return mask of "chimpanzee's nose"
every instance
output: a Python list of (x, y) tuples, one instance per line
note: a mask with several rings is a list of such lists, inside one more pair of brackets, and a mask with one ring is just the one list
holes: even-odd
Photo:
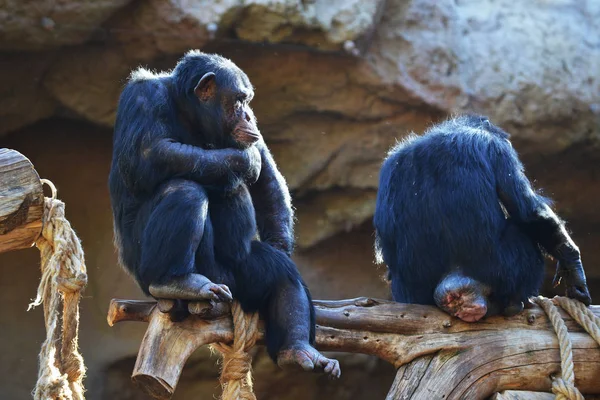
[(245, 118), (246, 121), (249, 122), (251, 121), (251, 119), (250, 115), (246, 112), (244, 112)]

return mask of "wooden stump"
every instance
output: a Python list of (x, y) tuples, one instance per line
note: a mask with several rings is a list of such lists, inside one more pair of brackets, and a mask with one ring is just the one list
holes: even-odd
[(0, 152), (0, 252), (28, 248), (32, 246), (41, 233), (44, 202), (44, 196), (41, 181), (31, 162), (24, 156), (16, 151), (2, 148)]
[[(337, 301), (315, 301), (317, 316), (317, 348), (323, 351), (341, 351), (374, 355), (391, 363), (399, 369), (387, 399), (486, 399), (495, 393), (510, 390), (507, 395), (513, 395), (515, 390), (551, 392), (551, 375), (560, 373), (560, 361), (558, 341), (552, 327), (543, 310), (537, 306), (513, 317), (492, 317), (476, 323), (466, 323), (451, 317), (435, 307), (402, 304), (367, 298)], [(208, 303), (198, 303), (193, 307), (202, 315), (193, 315), (176, 324), (152, 302), (112, 300), (108, 318), (109, 325), (122, 321), (140, 321), (150, 323), (141, 345), (132, 378), (157, 399), (169, 399), (175, 390), (183, 365), (191, 353), (199, 346), (216, 342), (230, 343), (233, 337), (231, 317), (227, 306), (222, 304), (212, 308)], [(600, 347), (567, 314), (560, 312), (570, 332), (575, 366), (576, 386), (585, 394), (600, 393)], [(593, 313), (600, 317), (600, 306), (591, 306)], [(258, 343), (262, 343), (262, 331)]]

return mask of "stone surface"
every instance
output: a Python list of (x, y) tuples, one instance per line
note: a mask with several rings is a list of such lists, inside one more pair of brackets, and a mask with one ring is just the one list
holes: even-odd
[(361, 190), (330, 190), (307, 196), (295, 204), (298, 210), (297, 215), (299, 222), (297, 245), (301, 248), (308, 248), (342, 231), (348, 232), (372, 217), (375, 209), (376, 195), (376, 190), (365, 191)]
[(278, 43), (276, 42), (298, 43), (324, 50), (344, 51), (351, 50), (344, 47), (347, 41), (357, 42), (358, 46), (367, 46), (384, 9), (384, 0), (363, 1), (359, 0), (303, 0), (255, 0), (246, 2), (236, 21), (231, 25), (238, 38), (249, 41)]
[[(507, 0), (482, 2), (464, 1), (451, 3), (428, 0), (374, 2), (269, 0), (202, 2), (151, 0), (123, 8), (102, 24), (103, 35), (92, 35), (89, 43), (45, 53), (37, 63), (31, 56), (8, 57), (0, 66), (6, 80), (6, 122), (0, 129), (4, 133), (66, 109), (69, 114), (107, 127), (113, 124), (118, 97), (129, 71), (140, 64), (159, 69), (170, 69), (185, 50), (195, 47), (228, 55), (248, 73), (258, 92), (253, 105), (265, 136), (284, 161), (279, 163), (296, 194), (342, 188), (353, 190), (375, 189), (381, 157), (393, 142), (412, 130), (418, 132), (450, 112), (482, 111), (511, 132), (522, 153), (554, 154), (579, 143), (597, 142), (600, 137), (600, 7), (594, 1), (561, 1), (516, 5)], [(303, 233), (299, 243), (309, 245), (347, 228), (348, 224), (331, 222), (328, 229), (318, 233)], [(343, 42), (369, 37), (363, 58), (343, 53)], [(362, 202), (354, 199), (347, 215), (366, 215), (373, 204), (367, 195)], [(331, 218), (312, 210), (309, 225), (317, 226)], [(106, 19), (110, 14), (102, 1), (95, 10)], [(84, 9), (88, 2), (72, 2), (72, 12)]]
[(46, 73), (44, 84), (45, 89), (63, 106), (78, 116), (97, 124), (109, 127), (113, 125), (120, 92), (131, 69), (128, 65), (127, 55), (118, 49), (99, 51), (95, 49), (84, 48), (82, 49), (68, 49), (61, 52), (61, 56)]
[(230, 14), (236, 15), (242, 2), (238, 0), (202, 1), (182, 0), (149, 0), (140, 3), (128, 12), (124, 12), (116, 16), (107, 26), (107, 30), (110, 34), (110, 42), (114, 41), (124, 48), (125, 52), (135, 57), (146, 61), (163, 54), (175, 54), (180, 55), (189, 49), (200, 48), (205, 45), (212, 35), (218, 33), (212, 28), (225, 29), (231, 19)]
[(13, 131), (44, 118), (51, 116), (55, 113), (57, 103), (48, 92), (44, 89), (42, 81), (46, 71), (52, 63), (54, 56), (48, 53), (14, 53), (10, 54), (3, 54), (0, 59), (0, 134)]
[(574, 143), (591, 138), (597, 140), (600, 136), (600, 3), (592, 0), (559, 0), (544, 2), (514, 2), (509, 0), (440, 2), (433, 0), (389, 1), (369, 56), (371, 64), (385, 83), (405, 89), (421, 101), (450, 112), (476, 110), (486, 113), (498, 123), (514, 131), (515, 136), (535, 143), (536, 151), (559, 151)]
[(39, 50), (66, 45), (83, 44), (98, 27), (116, 11), (128, 4), (131, 0), (37, 0), (33, 1), (17, 0), (0, 0), (0, 50)]

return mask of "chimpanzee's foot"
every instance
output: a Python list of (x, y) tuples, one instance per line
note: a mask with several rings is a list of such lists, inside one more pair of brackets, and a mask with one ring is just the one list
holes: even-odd
[(485, 286), (473, 279), (462, 275), (459, 271), (446, 276), (438, 285), (434, 293), (434, 299), (437, 306), (451, 315), (457, 317), (466, 322), (474, 322), (479, 320), (485, 316), (488, 311), (488, 303), (486, 294), (488, 290)]
[(215, 284), (203, 275), (193, 273), (183, 276), (173, 278), (165, 282), (150, 285), (149, 290), (150, 294), (156, 298), (168, 299), (191, 300), (199, 301), (202, 300), (208, 300), (218, 302), (230, 302), (233, 298), (229, 288), (223, 284)]
[(209, 283), (202, 287), (199, 293), (203, 298), (211, 300), (217, 302), (231, 302), (233, 299), (231, 292), (227, 286), (223, 284), (219, 284)]
[(313, 347), (307, 344), (298, 344), (293, 346), (280, 350), (277, 357), (277, 362), (280, 367), (285, 369), (292, 368), (295, 366), (299, 366), (306, 371), (321, 370), (333, 378), (338, 378), (342, 375), (338, 361), (333, 359), (329, 359), (325, 357)]

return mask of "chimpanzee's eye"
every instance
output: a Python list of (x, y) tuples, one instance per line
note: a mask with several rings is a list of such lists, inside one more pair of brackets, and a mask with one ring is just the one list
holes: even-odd
[(238, 97), (235, 102), (235, 108), (238, 109), (242, 108), (244, 103), (244, 102), (243, 98), (240, 98)]

